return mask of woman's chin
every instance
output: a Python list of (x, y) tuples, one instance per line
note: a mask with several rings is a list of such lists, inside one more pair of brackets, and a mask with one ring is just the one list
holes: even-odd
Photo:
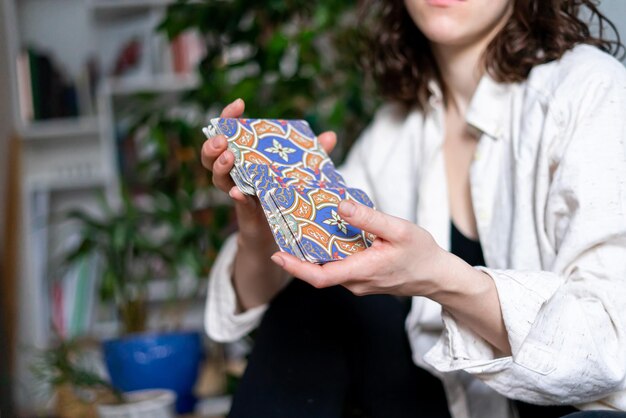
[(460, 32), (457, 27), (448, 29), (442, 26), (432, 30), (423, 30), (423, 33), (425, 36), (432, 44), (446, 46), (456, 46), (461, 45), (467, 42), (468, 38), (468, 34)]

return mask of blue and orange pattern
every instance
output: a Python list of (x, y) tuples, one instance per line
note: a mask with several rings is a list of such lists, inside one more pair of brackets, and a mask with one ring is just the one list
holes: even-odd
[(248, 163), (268, 165), (281, 172), (286, 177), (295, 177), (290, 170), (295, 172), (299, 169), (307, 168), (316, 173), (320, 172), (324, 162), (330, 162), (329, 157), (319, 145), (317, 138), (305, 121), (284, 120), (219, 118), (212, 122), (217, 125), (218, 130), (228, 138), (229, 147), (235, 155), (237, 165)]
[(338, 215), (338, 205), (343, 200), (351, 200), (369, 207), (373, 207), (372, 203), (365, 193), (359, 189), (347, 188), (328, 188), (324, 189), (316, 188), (282, 187), (270, 190), (266, 195), (266, 199), (271, 198), (278, 209), (305, 258), (310, 262), (321, 263), (342, 259), (350, 255), (364, 250), (370, 246), (375, 237), (371, 234), (351, 225)]
[(212, 120), (212, 126), (205, 128), (204, 132), (209, 137), (218, 133), (226, 136), (229, 148), (235, 156), (235, 163), (230, 175), (242, 192), (258, 197), (276, 241), (281, 250), (308, 261), (321, 264), (340, 259), (365, 249), (373, 243), (374, 236), (350, 225), (339, 217), (337, 207), (341, 200), (350, 199), (373, 208), (372, 202), (362, 190), (347, 188), (345, 181), (321, 146), (307, 122), (302, 120), (217, 118)]

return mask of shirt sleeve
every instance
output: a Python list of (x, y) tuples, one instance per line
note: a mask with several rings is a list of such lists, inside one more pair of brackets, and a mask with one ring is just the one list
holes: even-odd
[(541, 235), (555, 251), (547, 259), (554, 260), (541, 271), (502, 270), (482, 268), (495, 282), (513, 356), (496, 358), (491, 347), (487, 342), (444, 312), (443, 317), (445, 329), (437, 344), (426, 355), (424, 360), (441, 371), (464, 370), (480, 378), (493, 388), (508, 397), (538, 404), (579, 404), (593, 401), (626, 388), (626, 144), (626, 78), (622, 67), (613, 71), (604, 71), (589, 77), (569, 102), (561, 132), (563, 136), (554, 142), (551, 153), (550, 170), (551, 179), (545, 207), (536, 208), (536, 216), (543, 220), (545, 228)]
[(263, 305), (253, 308), (241, 313), (237, 313), (237, 300), (235, 290), (231, 280), (233, 264), (237, 250), (237, 234), (232, 234), (224, 244), (212, 268), (209, 279), (205, 312), (205, 325), (206, 331), (210, 338), (219, 342), (232, 342), (244, 336), (257, 327), (267, 306)]

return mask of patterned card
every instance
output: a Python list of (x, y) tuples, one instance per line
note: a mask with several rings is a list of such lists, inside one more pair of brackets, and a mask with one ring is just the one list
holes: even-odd
[[(279, 187), (294, 186), (310, 188), (346, 188), (343, 178), (338, 174), (334, 177), (335, 181), (333, 181), (321, 172), (319, 176), (307, 169), (290, 170), (281, 171), (265, 165), (245, 163), (240, 170), (245, 173), (245, 177), (253, 184), (255, 189), (260, 188), (268, 189), (274, 187)], [(337, 179), (341, 182), (336, 183)]]
[(278, 212), (275, 206), (268, 202), (265, 196), (268, 191), (280, 186), (269, 173), (267, 166), (257, 165), (254, 170), (250, 170), (251, 176), (257, 180), (256, 183), (255, 192), (263, 209), (276, 242), (280, 249), (283, 251), (303, 259), (303, 255), (289, 229), (285, 226), (282, 218)]
[(229, 148), (235, 156), (235, 163), (230, 175), (243, 193), (258, 197), (271, 230), (280, 249), (301, 259), (320, 264), (344, 258), (369, 246), (375, 237), (348, 224), (338, 216), (337, 206), (342, 199), (350, 199), (373, 208), (372, 202), (362, 190), (347, 188), (345, 181), (323, 149), (306, 121), (293, 120), (245, 119), (215, 118), (203, 131), (208, 138), (220, 134), (226, 135)]
[(294, 178), (307, 178), (321, 186), (346, 187), (345, 183), (342, 177), (336, 170), (331, 160), (319, 144), (316, 137), (306, 121), (291, 120), (245, 119), (223, 118), (212, 119), (212, 126), (205, 128), (204, 132), (209, 137), (219, 134), (225, 135), (227, 139), (229, 148), (235, 156), (235, 165), (231, 173), (234, 181), (245, 194), (254, 194), (253, 183), (246, 175), (244, 168), (247, 164), (266, 165), (279, 177)]
[(338, 206), (341, 200), (352, 200), (370, 207), (374, 206), (365, 193), (358, 189), (332, 189), (285, 187), (270, 190), (265, 196), (266, 201), (271, 199), (281, 215), (307, 261), (320, 264), (341, 259), (357, 252), (365, 250), (375, 238), (372, 234), (361, 230), (349, 224), (338, 215)]
[(273, 205), (267, 203), (264, 190), (259, 190), (258, 192), (259, 200), (264, 211), (267, 220), (276, 242), (281, 251), (286, 252), (299, 258), (304, 260), (304, 256), (290, 231), (286, 226), (283, 219)]

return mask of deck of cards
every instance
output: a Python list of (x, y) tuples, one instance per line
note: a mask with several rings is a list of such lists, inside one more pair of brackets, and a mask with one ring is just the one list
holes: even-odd
[(321, 264), (345, 258), (370, 246), (375, 236), (350, 225), (338, 215), (338, 206), (341, 200), (351, 200), (373, 208), (372, 200), (361, 190), (348, 187), (329, 157), (319, 144), (317, 138), (306, 121), (292, 120), (216, 118), (203, 131), (208, 139), (222, 133), (227, 139), (229, 148), (235, 156), (235, 164), (230, 173), (235, 183), (243, 193), (257, 196), (261, 204), (277, 244), (281, 250), (311, 263)]

